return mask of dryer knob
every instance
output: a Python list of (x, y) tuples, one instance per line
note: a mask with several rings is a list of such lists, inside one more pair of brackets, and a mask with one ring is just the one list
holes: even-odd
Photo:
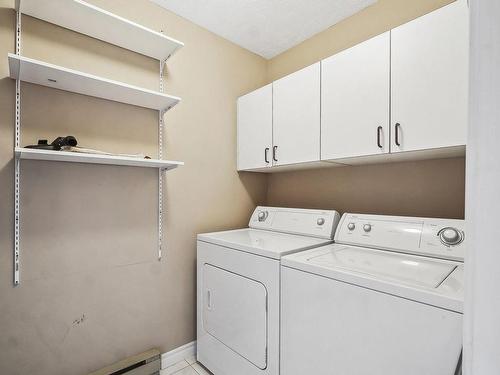
[(370, 232), (372, 228), (371, 224), (364, 224), (363, 229), (366, 232)]
[(354, 230), (355, 228), (355, 224), (352, 222), (350, 222), (347, 226), (350, 231)]
[(263, 221), (265, 221), (268, 215), (267, 211), (259, 211), (258, 216), (258, 220), (262, 222)]
[(322, 226), (325, 222), (325, 219), (323, 218), (318, 218), (317, 220), (317, 224), (318, 226)]

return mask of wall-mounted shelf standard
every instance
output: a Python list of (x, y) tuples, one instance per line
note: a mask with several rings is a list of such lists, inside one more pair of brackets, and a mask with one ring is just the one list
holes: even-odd
[(62, 90), (100, 98), (157, 110), (161, 111), (165, 111), (171, 108), (178, 103), (181, 99), (177, 97), (164, 94), (160, 92), (146, 89), (120, 82), (51, 64), (41, 61), (9, 53), (8, 56), (9, 61), (10, 77), (14, 79)]
[(167, 59), (183, 46), (183, 43), (150, 29), (80, 0), (16, 0), (16, 10), (22, 13), (98, 39), (147, 56), (163, 61)]
[(142, 167), (157, 168), (163, 171), (171, 170), (184, 164), (184, 162), (154, 159), (145, 159), (130, 157), (126, 157), (106, 155), (93, 154), (59, 151), (55, 151), (17, 147), (16, 146), (15, 151), (16, 158), (22, 159), (33, 160), (53, 161), (60, 162), (69, 162), (99, 164), (125, 166)]

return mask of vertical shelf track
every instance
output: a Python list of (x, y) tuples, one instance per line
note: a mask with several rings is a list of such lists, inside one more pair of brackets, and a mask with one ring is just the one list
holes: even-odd
[[(20, 282), (20, 158), (14, 158), (15, 165), (14, 170), (15, 175), (14, 182), (15, 203), (14, 218), (14, 252), (13, 256), (14, 264), (14, 285), (17, 286)], [(20, 99), (20, 79), (16, 79), (16, 97), (15, 120), (15, 148), (20, 146), (21, 106)], [(21, 54), (21, 13), (17, 10), (16, 17), (16, 43), (15, 48), (17, 56)]]
[[(160, 261), (162, 258), (162, 242), (163, 232), (162, 228), (163, 212), (163, 172), (160, 168), (158, 171), (158, 260)], [(163, 139), (164, 117), (164, 111), (160, 110), (159, 112), (158, 131), (158, 159), (162, 160), (163, 152)], [(164, 93), (164, 84), (163, 79), (165, 64), (166, 60), (161, 60), (160, 63), (159, 75), (160, 73), (159, 82), (159, 88), (160, 92)]]

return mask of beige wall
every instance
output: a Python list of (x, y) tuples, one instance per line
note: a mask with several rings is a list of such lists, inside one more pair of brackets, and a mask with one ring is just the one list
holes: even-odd
[(295, 172), (278, 173), (270, 176), (268, 186), (268, 205), (310, 208), (335, 209), (340, 212), (347, 212), (436, 217), (463, 218), (464, 212), (464, 193), (465, 165), (463, 157), (455, 159), (448, 159), (360, 166), (351, 166)]
[[(453, 159), (335, 168), (273, 174), (269, 176), (267, 201), (268, 205), (307, 207), (332, 208), (340, 211), (363, 212), (386, 214), (464, 218), (465, 167), (464, 158)], [(268, 64), (268, 83), (338, 52), (451, 2), (451, 0), (379, 0), (378, 2), (362, 11), (270, 60)]]
[[(236, 171), (235, 129), (235, 102), (237, 97), (264, 84), (266, 73), (265, 60), (147, 1), (107, 0), (90, 2), (183, 41), (186, 46), (168, 62), (166, 92), (182, 97), (182, 103), (166, 114), (167, 132), (164, 149), (168, 158), (185, 162), (186, 166), (167, 173), (165, 208), (164, 260), (157, 262), (157, 171), (147, 169), (22, 161), (21, 286), (12, 287), (13, 212), (13, 157), (15, 83), (8, 76), (7, 52), (14, 52), (15, 13), (11, 8), (13, 1), (0, 0), (0, 374), (81, 374), (152, 347), (158, 347), (165, 352), (195, 339), (195, 233), (245, 225), (252, 208), (266, 200), (266, 176), (256, 174), (239, 176)], [(121, 152), (145, 152), (155, 157), (157, 150), (157, 112), (32, 85), (22, 86), (22, 145), (33, 143), (39, 138), (53, 139), (56, 135), (74, 134), (82, 145)], [(29, 17), (23, 17), (23, 55), (157, 90), (159, 62)]]

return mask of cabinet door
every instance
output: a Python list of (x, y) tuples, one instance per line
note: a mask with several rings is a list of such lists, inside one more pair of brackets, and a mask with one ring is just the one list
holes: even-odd
[(321, 160), (389, 153), (390, 75), (390, 34), (387, 32), (341, 52), (322, 61), (321, 73)]
[(303, 162), (318, 161), (320, 157), (320, 62), (317, 63), (276, 81), (273, 84), (273, 147), (274, 165), (283, 165)]
[(391, 152), (411, 151), (461, 145), (465, 146), (468, 110), (468, 8), (465, 0), (458, 1), (401, 26), (391, 31), (391, 120), (393, 128), (391, 133)]
[(259, 89), (238, 98), (237, 103), (237, 165), (238, 170), (243, 170), (261, 168), (271, 165), (272, 125), (272, 83)]

